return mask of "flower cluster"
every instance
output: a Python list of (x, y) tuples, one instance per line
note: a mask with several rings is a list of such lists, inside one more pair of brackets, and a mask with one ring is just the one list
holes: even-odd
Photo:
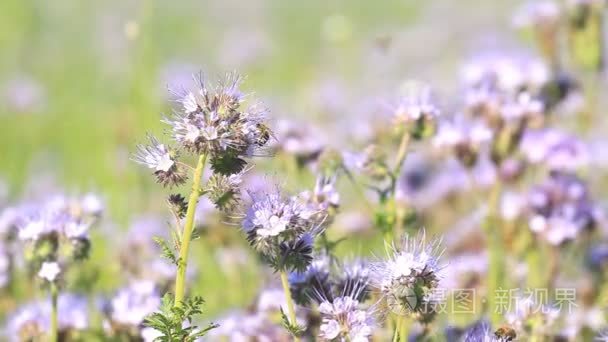
[[(8, 317), (5, 336), (11, 342), (38, 340), (42, 339), (49, 330), (50, 326), (50, 321), (51, 303), (48, 301), (27, 303), (21, 306)], [(70, 294), (64, 294), (58, 297), (58, 303), (59, 319), (58, 323), (60, 332), (66, 339), (70, 339), (70, 336), (77, 336), (77, 331), (81, 331), (89, 328), (89, 310), (86, 298)]]
[(319, 337), (325, 341), (338, 341), (343, 342), (350, 341), (365, 342), (370, 340), (375, 327), (375, 323), (372, 312), (361, 309), (359, 301), (355, 298), (359, 296), (356, 294), (348, 294), (329, 300), (323, 301), (319, 306), (319, 310), (322, 316), (322, 320)]
[[(272, 317), (277, 315), (281, 309), (286, 307), (286, 299), (284, 293), (280, 288), (271, 287), (262, 289), (258, 295), (255, 303), (252, 303), (249, 310), (230, 312), (218, 320), (219, 328), (212, 330), (209, 334), (209, 338), (221, 340), (223, 338), (227, 338), (232, 341), (247, 341), (251, 340), (264, 341), (289, 341), (290, 337), (282, 326), (273, 321)], [(297, 318), (299, 322), (304, 320), (302, 312), (298, 312)]]
[(418, 319), (424, 318), (429, 308), (433, 290), (438, 288), (443, 266), (439, 259), (442, 253), (440, 241), (436, 240), (426, 243), (424, 233), (414, 237), (406, 235), (398, 246), (393, 245), (387, 260), (379, 261), (371, 264), (371, 285), (379, 290), (388, 309), (398, 315), (411, 315)]
[(541, 129), (539, 130), (527, 130), (523, 136), (521, 143), (520, 150), (528, 162), (534, 165), (542, 164), (550, 170), (569, 172), (574, 172), (588, 165), (591, 158), (587, 146), (579, 139), (562, 131), (551, 129)]
[(493, 137), (493, 132), (484, 124), (478, 120), (472, 121), (465, 118), (457, 118), (453, 121), (449, 121), (445, 120), (440, 122), (438, 131), (434, 139), (434, 145), (439, 148), (449, 149), (463, 165), (469, 168), (475, 166), (481, 149), (489, 144)]
[(266, 261), (274, 268), (278, 270), (293, 270), (300, 271), (305, 270), (312, 260), (314, 238), (324, 230), (327, 215), (317, 207), (311, 206), (309, 202), (301, 196), (284, 196), (278, 188), (273, 191), (266, 193), (250, 193), (251, 203), (247, 206), (242, 224), (242, 228), (247, 235), (248, 240), (255, 250), (259, 252)]
[[(142, 325), (146, 316), (157, 310), (161, 302), (161, 296), (155, 284), (150, 281), (133, 281), (127, 286), (118, 290), (112, 298), (103, 303), (103, 311), (105, 316), (104, 327), (106, 335), (132, 339), (145, 338), (146, 335), (153, 333), (150, 328), (143, 328)], [(144, 339), (147, 341), (152, 341), (152, 339)]]
[(178, 160), (181, 151), (209, 157), (215, 173), (228, 176), (242, 171), (247, 163), (243, 158), (261, 155), (272, 134), (264, 121), (267, 112), (257, 104), (244, 108), (244, 97), (238, 88), (241, 80), (239, 76), (231, 74), (214, 88), (208, 87), (200, 75), (196, 89), (185, 90), (178, 94), (180, 106), (173, 114), (162, 121), (170, 126), (171, 137), (178, 147), (174, 148), (162, 143), (151, 135), (149, 145), (140, 145), (134, 157), (135, 161), (153, 170), (158, 183), (169, 187), (185, 183), (187, 176), (187, 167)]
[(154, 137), (150, 135), (148, 136), (150, 143), (149, 145), (140, 145), (136, 148), (138, 149), (134, 157), (135, 161), (152, 169), (158, 183), (162, 184), (164, 186), (173, 186), (185, 183), (187, 176), (187, 169), (177, 162), (178, 153), (166, 145), (161, 143)]
[(95, 223), (102, 211), (102, 206), (97, 197), (90, 194), (79, 198), (70, 198), (59, 195), (42, 202), (24, 206), (19, 212), (17, 220), (18, 238), (26, 244), (26, 258), (39, 277), (51, 283), (56, 282), (65, 267), (74, 262), (83, 260), (88, 256), (90, 247), (89, 229)]
[(359, 259), (342, 264), (333, 258), (325, 254), (315, 255), (312, 262), (305, 271), (296, 272), (290, 273), (289, 280), (292, 296), (296, 303), (305, 306), (309, 305), (313, 301), (330, 301), (335, 298), (349, 294), (355, 299), (359, 301), (365, 301), (369, 296), (369, 265), (365, 260)]
[(394, 121), (401, 126), (405, 126), (413, 138), (420, 138), (430, 136), (434, 131), (437, 118), (440, 114), (440, 109), (434, 101), (432, 97), (432, 93), (430, 87), (425, 85), (420, 85), (413, 82), (409, 82), (404, 85), (403, 94), (390, 106)]
[(238, 88), (241, 80), (238, 75), (230, 75), (213, 90), (206, 86), (201, 76), (197, 91), (187, 91), (181, 98), (182, 110), (176, 113), (170, 118), (165, 119), (164, 122), (170, 125), (173, 139), (183, 148), (197, 154), (208, 154), (212, 159), (212, 165), (220, 167), (233, 166), (239, 163), (238, 159), (242, 157), (249, 157), (259, 154), (261, 148), (269, 141), (271, 133), (264, 122), (266, 111), (257, 105), (253, 105), (247, 108), (243, 108), (243, 95)]
[(598, 211), (589, 194), (586, 184), (576, 176), (560, 172), (552, 172), (544, 183), (538, 185), (531, 190), (528, 196), (530, 214), (528, 223), (531, 230), (542, 237), (552, 245), (560, 245), (565, 242), (573, 240), (583, 231), (593, 229), (597, 220)]

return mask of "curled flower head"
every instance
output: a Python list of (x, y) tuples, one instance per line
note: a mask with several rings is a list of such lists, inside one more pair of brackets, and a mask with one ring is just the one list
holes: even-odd
[(187, 176), (185, 171), (181, 165), (177, 163), (177, 157), (176, 152), (172, 150), (167, 146), (159, 142), (156, 138), (149, 134), (150, 145), (138, 145), (137, 150), (133, 159), (135, 161), (152, 169), (156, 178), (157, 182), (165, 186), (173, 186), (183, 184), (185, 181)]
[(346, 263), (339, 270), (333, 286), (334, 288), (333, 292), (338, 295), (351, 294), (358, 294), (353, 298), (361, 302), (365, 301), (369, 297), (370, 265), (366, 260), (361, 259), (357, 259)]
[(330, 258), (324, 254), (319, 256), (316, 256), (306, 270), (301, 272), (294, 272), (289, 275), (289, 280), (292, 296), (295, 302), (300, 305), (307, 305), (314, 299), (318, 299), (318, 297), (333, 299), (332, 290), (332, 285), (330, 277)]
[(208, 189), (209, 198), (215, 205), (219, 209), (223, 211), (230, 211), (238, 205), (241, 199), (241, 192), (240, 187), (243, 181), (242, 179), (243, 173), (229, 175), (225, 175), (214, 173), (210, 178), (207, 185)]
[(246, 108), (243, 107), (243, 95), (238, 88), (241, 78), (234, 74), (230, 74), (213, 89), (206, 84), (201, 76), (198, 80), (197, 89), (185, 90), (183, 94), (179, 94), (181, 106), (171, 118), (167, 118), (162, 121), (171, 126), (171, 132), (175, 141), (187, 150), (200, 154), (209, 154), (212, 159), (221, 156), (229, 155), (235, 157), (256, 155), (267, 143), (271, 137), (271, 133), (264, 121), (267, 112), (258, 105), (253, 105)]
[(417, 237), (405, 236), (398, 246), (393, 245), (387, 260), (371, 263), (371, 285), (379, 290), (382, 294), (383, 299), (390, 310), (399, 315), (412, 315), (417, 316), (424, 313), (428, 306), (433, 291), (438, 288), (442, 266), (439, 259), (443, 252), (440, 246), (440, 240), (434, 240), (427, 243), (425, 233), (420, 233)]
[(312, 260), (312, 249), (315, 236), (324, 230), (325, 217), (319, 214), (318, 210), (311, 208), (298, 197), (286, 197), (277, 189), (269, 193), (250, 193), (251, 201), (246, 210), (242, 225), (250, 243), (274, 268), (301, 271), (305, 270)]
[(322, 318), (322, 322), (319, 331), (319, 337), (325, 341), (338, 341), (342, 342), (349, 341), (358, 341), (360, 342), (369, 341), (376, 326), (372, 310), (364, 310), (356, 298), (359, 296), (357, 288), (352, 293), (348, 293), (330, 300), (328, 299), (321, 302), (319, 308)]

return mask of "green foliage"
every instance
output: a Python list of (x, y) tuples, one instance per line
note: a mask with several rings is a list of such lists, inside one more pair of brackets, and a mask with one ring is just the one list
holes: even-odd
[(161, 256), (169, 260), (175, 265), (177, 266), (179, 263), (178, 257), (175, 255), (174, 251), (165, 240), (159, 237), (153, 237), (154, 241), (158, 244), (161, 249)]
[(295, 322), (292, 323), (282, 309), (280, 309), (282, 324), (285, 328), (291, 335), (295, 337), (299, 337), (302, 336), (305, 331), (305, 326), (299, 325)]
[(186, 300), (179, 306), (174, 305), (173, 295), (165, 294), (162, 300), (160, 311), (147, 316), (144, 322), (144, 326), (151, 327), (162, 334), (153, 341), (160, 342), (172, 342), (176, 341), (191, 342), (203, 336), (212, 329), (216, 328), (218, 325), (212, 323), (201, 329), (192, 324), (193, 317), (202, 314), (201, 308), (204, 303), (203, 297), (198, 296)]
[(227, 176), (235, 174), (240, 172), (244, 169), (247, 164), (245, 160), (236, 156), (229, 154), (223, 154), (225, 155), (215, 156), (211, 159), (211, 167), (214, 173), (216, 173)]

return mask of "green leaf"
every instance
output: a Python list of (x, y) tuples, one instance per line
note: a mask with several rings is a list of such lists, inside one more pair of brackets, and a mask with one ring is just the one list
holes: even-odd
[(289, 319), (281, 307), (280, 311), (282, 322), (282, 324), (286, 329), (292, 336), (297, 337), (302, 336), (305, 331), (305, 326), (299, 325), (298, 326), (296, 322), (292, 323), (291, 323)]
[(153, 237), (153, 240), (158, 244), (161, 249), (161, 256), (171, 261), (174, 265), (178, 266), (178, 259), (175, 254), (174, 252), (167, 242), (163, 239), (159, 237)]
[[(168, 293), (163, 296), (160, 307), (158, 312), (153, 313), (147, 316), (144, 321), (144, 325), (155, 329), (162, 334), (154, 340), (159, 342), (188, 341), (195, 341), (198, 337), (202, 337), (210, 330), (218, 326), (215, 324), (211, 324), (200, 330), (196, 325), (192, 325), (193, 317), (202, 314), (202, 306), (205, 300), (199, 296), (183, 301), (180, 306), (175, 306), (174, 300), (172, 295)], [(188, 322), (187, 326), (184, 326), (184, 322)]]

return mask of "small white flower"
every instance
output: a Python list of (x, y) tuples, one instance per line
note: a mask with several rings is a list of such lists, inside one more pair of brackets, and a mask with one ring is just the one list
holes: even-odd
[(54, 282), (57, 278), (57, 276), (61, 273), (61, 269), (58, 263), (56, 262), (43, 262), (43, 263), (38, 273), (38, 276), (50, 282)]

